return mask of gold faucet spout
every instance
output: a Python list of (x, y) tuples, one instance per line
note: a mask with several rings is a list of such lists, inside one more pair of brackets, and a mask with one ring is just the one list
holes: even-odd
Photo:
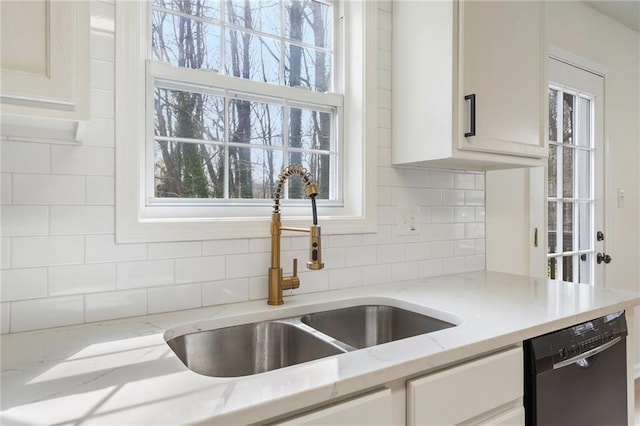
[[(293, 273), (289, 276), (284, 276), (280, 258), (280, 243), (282, 231), (306, 232), (310, 234), (309, 262), (307, 262), (307, 268), (314, 270), (322, 269), (324, 265), (321, 260), (321, 233), (317, 221), (315, 210), (315, 197), (318, 193), (317, 187), (313, 181), (309, 172), (297, 163), (286, 167), (279, 176), (274, 195), (274, 204), (271, 221), (271, 265), (268, 272), (268, 305), (280, 305), (284, 303), (282, 290), (295, 289), (300, 286), (300, 280), (297, 274), (297, 259), (293, 259)], [(303, 228), (283, 227), (281, 223), (280, 206), (280, 196), (285, 180), (294, 174), (299, 175), (306, 187), (308, 196), (312, 197), (312, 202), (314, 213), (313, 225), (309, 229)]]

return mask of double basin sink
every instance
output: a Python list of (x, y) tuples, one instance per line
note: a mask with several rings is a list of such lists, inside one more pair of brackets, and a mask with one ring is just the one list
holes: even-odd
[(376, 304), (372, 305), (361, 305), (310, 313), (305, 315), (195, 332), (168, 339), (167, 343), (180, 360), (192, 371), (208, 376), (219, 377), (236, 377), (256, 374), (326, 357), (432, 332), (455, 326), (456, 324), (427, 315), (396, 307)]

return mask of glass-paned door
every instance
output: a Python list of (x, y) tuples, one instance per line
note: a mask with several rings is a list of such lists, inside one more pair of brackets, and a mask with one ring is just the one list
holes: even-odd
[[(596, 256), (601, 244), (596, 237), (597, 230), (602, 230), (602, 150), (600, 146), (602, 129), (597, 115), (600, 110), (602, 78), (573, 66), (552, 60), (551, 75), (552, 79), (548, 89), (549, 107), (549, 120), (548, 139), (549, 143), (547, 205), (548, 236), (547, 275), (550, 279), (593, 284), (598, 281), (596, 266)], [(591, 88), (585, 82), (597, 85)]]

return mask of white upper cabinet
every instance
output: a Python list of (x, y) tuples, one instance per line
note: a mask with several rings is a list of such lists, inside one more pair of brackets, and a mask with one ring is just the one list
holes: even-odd
[(544, 2), (526, 1), (443, 1), (429, 2), (400, 0), (393, 3), (392, 134), (392, 160), (393, 164), (479, 170), (542, 165), (547, 153), (544, 131), (546, 106), (544, 18)]
[(90, 35), (90, 2), (43, 0), (17, 1), (0, 1), (1, 29), (1, 83), (0, 90), (2, 106), (3, 135), (19, 138), (25, 137), (54, 140), (77, 139), (79, 124), (89, 119), (89, 57)]

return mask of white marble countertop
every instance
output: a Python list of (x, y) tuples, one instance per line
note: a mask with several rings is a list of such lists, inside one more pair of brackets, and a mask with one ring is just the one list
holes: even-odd
[[(314, 294), (287, 296), (282, 307), (269, 307), (263, 300), (186, 311), (6, 335), (2, 336), (1, 408), (0, 421), (3, 425), (49, 425), (106, 424), (110, 425), (207, 423), (216, 424), (247, 424), (377, 387), (383, 384), (516, 343), (538, 335), (640, 304), (640, 294), (489, 272), (480, 272)], [(192, 331), (286, 317), (364, 303), (384, 303), (434, 314), (459, 325), (443, 330), (243, 378), (217, 378), (202, 376), (187, 369), (165, 343), (165, 337)]]

